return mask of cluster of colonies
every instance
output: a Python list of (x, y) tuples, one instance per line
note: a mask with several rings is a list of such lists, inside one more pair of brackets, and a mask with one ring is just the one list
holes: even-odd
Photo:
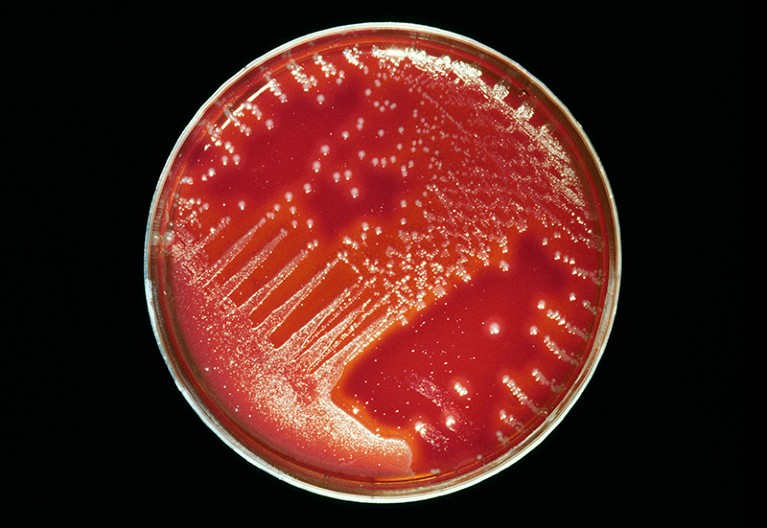
[(203, 116), (183, 145), (170, 175), (172, 211), (158, 232), (177, 327), (204, 384), (230, 416), (270, 448), (317, 471), (361, 480), (453, 475), (504, 453), (544, 420), (565, 395), (590, 354), (604, 288), (603, 246), (590, 192), (552, 125), (523, 88), (504, 83), (479, 67), (451, 59), (448, 50), (348, 45), (316, 52), (251, 72), (246, 82), (234, 84)]

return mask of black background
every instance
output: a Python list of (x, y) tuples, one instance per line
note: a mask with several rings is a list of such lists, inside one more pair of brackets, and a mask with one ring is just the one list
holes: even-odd
[[(23, 9), (3, 7), (4, 35), (4, 202), (9, 315), (4, 368), (6, 464), (3, 518), (97, 521), (102, 525), (156, 521), (252, 525), (275, 522), (362, 524), (366, 523), (543, 526), (582, 521), (617, 526), (672, 525), (738, 526), (744, 518), (743, 450), (743, 202), (744, 10), (741, 2), (670, 2), (658, 3), (558, 2), (422, 4), (359, 2), (351, 7), (330, 3), (271, 2), (215, 3), (169, 9), (121, 3)], [(623, 245), (623, 279), (615, 327), (597, 372), (574, 409), (540, 446), (505, 472), (457, 494), (420, 503), (388, 505), (346, 503), (313, 495), (267, 476), (232, 452), (199, 420), (174, 385), (156, 345), (148, 319), (143, 286), (143, 241), (152, 194), (166, 159), (187, 122), (214, 91), (248, 62), (291, 39), (336, 25), (369, 21), (398, 21), (428, 24), (465, 35), (508, 55), (549, 87), (581, 123), (603, 161), (618, 205)]]

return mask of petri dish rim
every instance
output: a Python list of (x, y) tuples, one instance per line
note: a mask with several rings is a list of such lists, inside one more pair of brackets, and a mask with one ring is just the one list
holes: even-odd
[[(472, 38), (450, 31), (427, 25), (402, 22), (366, 22), (332, 27), (292, 39), (251, 61), (228, 79), (200, 107), (181, 133), (166, 161), (152, 198), (144, 241), (143, 268), (144, 286), (151, 326), (161, 353), (178, 389), (203, 422), (227, 445), (246, 460), (270, 475), (304, 490), (332, 498), (356, 502), (396, 503), (417, 501), (451, 494), (492, 477), (512, 465), (541, 443), (564, 418), (580, 397), (591, 379), (603, 354), (616, 316), (622, 271), (622, 252), (619, 222), (614, 196), (604, 168), (590, 140), (579, 123), (567, 108), (547, 86), (514, 60)], [(602, 314), (595, 335), (594, 344), (583, 367), (559, 405), (526, 438), (507, 453), (468, 473), (429, 485), (426, 479), (415, 479), (425, 484), (414, 487), (384, 486), (371, 490), (353, 482), (331, 484), (319, 474), (309, 475), (283, 469), (252, 450), (223, 424), (198, 393), (198, 388), (178, 358), (169, 340), (159, 298), (162, 294), (157, 288), (155, 271), (158, 215), (162, 214), (169, 192), (166, 188), (175, 159), (196, 125), (210, 107), (247, 74), (280, 57), (287, 57), (295, 50), (310, 47), (316, 42), (356, 34), (372, 33), (409, 34), (414, 40), (424, 38), (450, 46), (459, 46), (465, 54), (479, 56), (523, 77), (545, 97), (578, 136), (577, 140), (593, 165), (593, 173), (600, 180), (592, 183), (603, 207), (607, 234), (611, 238), (606, 243), (609, 275)]]

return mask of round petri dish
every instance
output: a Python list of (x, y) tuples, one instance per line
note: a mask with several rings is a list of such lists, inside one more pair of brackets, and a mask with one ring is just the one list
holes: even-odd
[(620, 237), (614, 200), (603, 167), (582, 128), (546, 87), (511, 59), (471, 39), (435, 28), (398, 22), (341, 26), (296, 39), (251, 62), (210, 97), (182, 133), (161, 174), (150, 210), (145, 250), (145, 285), (151, 319), (160, 350), (178, 387), (205, 423), (229, 446), (260, 469), (310, 492), (351, 501), (399, 502), (426, 499), (465, 488), (508, 467), (540, 443), (577, 400), (597, 366), (613, 322), (620, 281)]

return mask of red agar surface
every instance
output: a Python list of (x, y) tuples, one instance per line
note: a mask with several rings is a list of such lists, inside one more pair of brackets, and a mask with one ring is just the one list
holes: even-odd
[(231, 435), (273, 466), (369, 484), (450, 479), (500, 458), (535, 432), (573, 392), (593, 361), (609, 283), (612, 224), (600, 203), (606, 199), (597, 167), (577, 131), (557, 107), (523, 75), (448, 44), (384, 33), (316, 41), (251, 69), (227, 86), (193, 123), (169, 165), (152, 231), (160, 315), (178, 366), (214, 419), (232, 431)]

